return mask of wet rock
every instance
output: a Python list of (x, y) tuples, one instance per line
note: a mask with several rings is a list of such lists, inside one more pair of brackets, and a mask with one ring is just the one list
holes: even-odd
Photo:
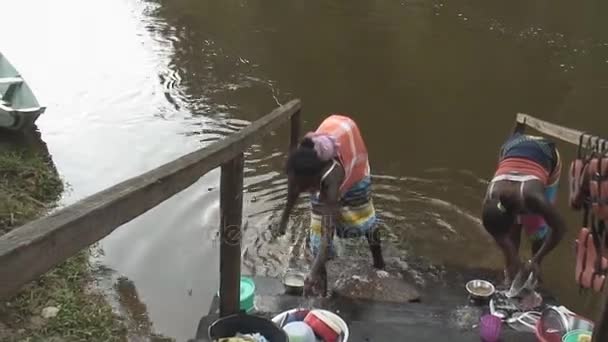
[(332, 288), (334, 293), (339, 296), (357, 299), (369, 300), (381, 302), (404, 303), (418, 301), (420, 300), (420, 294), (412, 283), (403, 277), (403, 272), (407, 271), (395, 263), (387, 263), (385, 271), (379, 271), (373, 268), (370, 262), (369, 258), (347, 258), (334, 260), (328, 264), (328, 270), (329, 284), (333, 284)]
[(59, 311), (59, 309), (58, 307), (50, 306), (49, 307), (45, 307), (42, 311), (42, 316), (44, 319), (48, 319), (56, 317)]

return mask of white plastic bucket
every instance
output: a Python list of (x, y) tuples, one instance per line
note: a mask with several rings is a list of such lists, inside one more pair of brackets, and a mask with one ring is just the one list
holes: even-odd
[[(319, 309), (311, 309), (311, 311), (319, 311), (327, 317), (331, 319), (331, 321), (338, 325), (342, 331), (344, 335), (342, 342), (347, 342), (349, 337), (349, 329), (345, 321), (341, 317), (330, 311)], [(272, 320), (275, 324), (279, 325), (287, 314), (293, 313), (299, 310), (304, 310), (300, 308), (296, 308), (289, 310), (285, 311), (275, 316)]]

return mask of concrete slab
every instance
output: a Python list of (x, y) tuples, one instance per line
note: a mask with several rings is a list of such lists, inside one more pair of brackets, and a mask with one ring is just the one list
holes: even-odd
[[(255, 277), (256, 286), (259, 290), (256, 297), (256, 314), (270, 318), (283, 311), (296, 307), (321, 308), (333, 311), (340, 315), (348, 324), (352, 337), (349, 341), (353, 342), (417, 341), (443, 341), (458, 342), (479, 341), (477, 322), (485, 311), (482, 307), (470, 306), (466, 295), (453, 295), (443, 294), (443, 298), (450, 296), (450, 300), (441, 302), (405, 303), (393, 303), (356, 299), (340, 296), (335, 296), (328, 298), (313, 298), (309, 299), (283, 294), (283, 287), (278, 279)], [(202, 318), (198, 328), (195, 341), (206, 341), (208, 327), (217, 317), (217, 297), (215, 303), (216, 307), (211, 309), (209, 315)], [(532, 342), (536, 340), (533, 334), (517, 332), (506, 328), (502, 341)]]

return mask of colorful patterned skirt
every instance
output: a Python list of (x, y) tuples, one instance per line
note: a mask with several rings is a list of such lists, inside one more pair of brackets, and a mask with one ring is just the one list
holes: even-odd
[[(339, 202), (339, 213), (335, 223), (335, 234), (341, 238), (356, 238), (372, 232), (375, 228), (377, 219), (372, 199), (372, 184), (370, 176), (367, 176), (360, 181), (354, 184), (342, 197)], [(322, 234), (322, 217), (324, 203), (320, 202), (317, 194), (311, 196), (311, 223), (309, 241), (309, 246), (313, 254), (316, 256), (319, 250)], [(336, 256), (332, 241), (330, 241), (330, 257)]]

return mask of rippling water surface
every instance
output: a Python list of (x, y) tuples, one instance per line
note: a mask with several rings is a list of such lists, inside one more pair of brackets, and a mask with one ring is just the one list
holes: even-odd
[[(605, 19), (607, 5), (597, 0), (572, 3), (538, 0), (529, 1), (427, 0), (284, 1), (272, 3), (259, 0), (59, 0), (50, 2), (4, 0), (1, 28), (0, 49), (26, 77), (42, 103), (49, 108), (37, 124), (57, 167), (70, 187), (62, 202), (68, 204), (229, 135), (292, 97), (303, 98), (305, 129), (313, 129), (328, 112), (347, 112), (359, 122), (370, 151), (377, 211), (391, 241), (413, 253), (447, 265), (499, 267), (501, 257), (479, 227), (479, 203), (495, 164), (498, 147), (511, 127), (515, 113), (523, 112), (600, 134), (608, 122), (604, 112), (608, 99), (608, 28)], [(217, 287), (218, 170), (212, 171), (185, 191), (124, 226), (102, 241), (102, 263), (133, 281), (157, 331), (182, 341), (192, 336)], [(269, 244), (265, 228), (279, 213), (287, 192), (282, 170), (288, 138), (287, 130), (279, 130), (251, 147), (246, 153), (245, 210), (248, 222), (243, 248), (245, 270), (258, 274), (275, 275), (300, 256), (306, 221), (306, 203), (302, 201), (287, 236)], [(567, 211), (563, 186), (560, 204), (572, 229), (565, 243), (548, 259), (545, 274), (548, 284), (568, 306), (590, 313), (593, 299), (577, 295), (573, 280), (573, 253), (571, 244), (580, 218)], [(559, 145), (568, 159), (574, 155), (574, 147)]]

